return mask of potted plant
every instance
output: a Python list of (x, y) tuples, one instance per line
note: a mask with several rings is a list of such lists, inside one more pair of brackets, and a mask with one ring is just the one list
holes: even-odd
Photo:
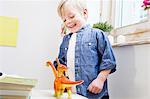
[(114, 42), (114, 37), (111, 35), (110, 34), (111, 30), (112, 32), (113, 26), (106, 21), (107, 22), (100, 22), (93, 24), (93, 28), (96, 28), (101, 30), (105, 32), (106, 33), (111, 44), (115, 43)]
[(150, 0), (143, 0), (143, 4), (142, 7), (144, 7), (144, 10), (149, 10), (150, 8)]
[(143, 7), (146, 12), (147, 10), (148, 17), (150, 17), (150, 0), (143, 0), (143, 2), (142, 7)]
[(107, 20), (106, 22), (100, 22), (93, 24), (93, 28), (97, 28), (107, 33), (108, 36), (113, 28), (113, 26), (109, 24), (108, 24)]

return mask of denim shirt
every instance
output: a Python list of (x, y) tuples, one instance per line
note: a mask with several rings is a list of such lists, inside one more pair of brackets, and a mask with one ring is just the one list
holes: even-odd
[[(95, 29), (90, 26), (90, 25), (86, 25), (80, 29), (77, 33), (76, 43), (75, 50), (75, 80), (84, 80), (84, 83), (81, 84), (76, 86), (78, 95), (79, 94), (85, 96), (92, 99), (99, 99), (104, 96), (107, 95), (108, 95), (107, 80), (105, 81), (104, 86), (102, 90), (99, 94), (94, 94), (88, 91), (87, 89), (89, 85), (98, 75), (102, 70), (110, 70), (111, 68), (111, 73), (115, 71), (116, 69), (116, 63), (113, 51), (112, 50), (111, 44), (110, 44), (108, 39), (104, 32), (98, 29)], [(60, 46), (59, 54), (58, 58), (59, 58), (61, 64), (67, 65), (67, 52), (70, 38), (71, 38), (72, 33), (69, 34), (64, 36), (63, 40)]]

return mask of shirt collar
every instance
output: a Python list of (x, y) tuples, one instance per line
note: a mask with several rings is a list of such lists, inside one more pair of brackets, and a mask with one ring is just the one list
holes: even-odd
[[(86, 25), (82, 26), (83, 27), (76, 32), (77, 33), (79, 33), (86, 30), (87, 28), (88, 30), (90, 26), (91, 28), (90, 24), (84, 24)], [(73, 33), (71, 33), (73, 32), (69, 33), (69, 37), (71, 37)]]
[(90, 27), (90, 24), (85, 24), (82, 28), (77, 31), (77, 33), (84, 31)]

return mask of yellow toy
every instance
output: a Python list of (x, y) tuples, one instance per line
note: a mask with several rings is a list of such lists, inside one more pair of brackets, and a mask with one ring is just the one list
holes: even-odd
[(70, 81), (64, 74), (66, 73), (67, 69), (67, 67), (65, 65), (61, 64), (60, 64), (58, 59), (56, 59), (58, 66), (57, 67), (57, 71), (54, 66), (51, 62), (52, 61), (48, 61), (47, 64), (47, 66), (51, 66), (52, 69), (55, 77), (54, 84), (55, 97), (59, 98), (64, 92), (65, 88), (67, 89), (68, 97), (69, 98), (70, 97), (71, 99), (71, 92), (72, 94), (71, 90), (71, 86), (76, 85), (82, 84), (84, 81), (83, 80), (77, 81)]

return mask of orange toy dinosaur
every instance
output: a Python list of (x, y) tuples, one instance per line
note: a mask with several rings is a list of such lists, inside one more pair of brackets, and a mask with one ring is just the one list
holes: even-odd
[(54, 83), (55, 97), (59, 98), (64, 92), (65, 88), (67, 89), (68, 94), (68, 98), (71, 97), (71, 92), (72, 94), (71, 90), (71, 86), (76, 85), (82, 84), (84, 81), (83, 80), (77, 81), (70, 81), (64, 74), (66, 73), (67, 69), (67, 67), (65, 65), (61, 64), (60, 63), (58, 59), (58, 58), (56, 59), (58, 66), (57, 67), (57, 71), (54, 66), (51, 62), (52, 61), (48, 61), (47, 64), (47, 66), (51, 66), (52, 69), (55, 77)]

